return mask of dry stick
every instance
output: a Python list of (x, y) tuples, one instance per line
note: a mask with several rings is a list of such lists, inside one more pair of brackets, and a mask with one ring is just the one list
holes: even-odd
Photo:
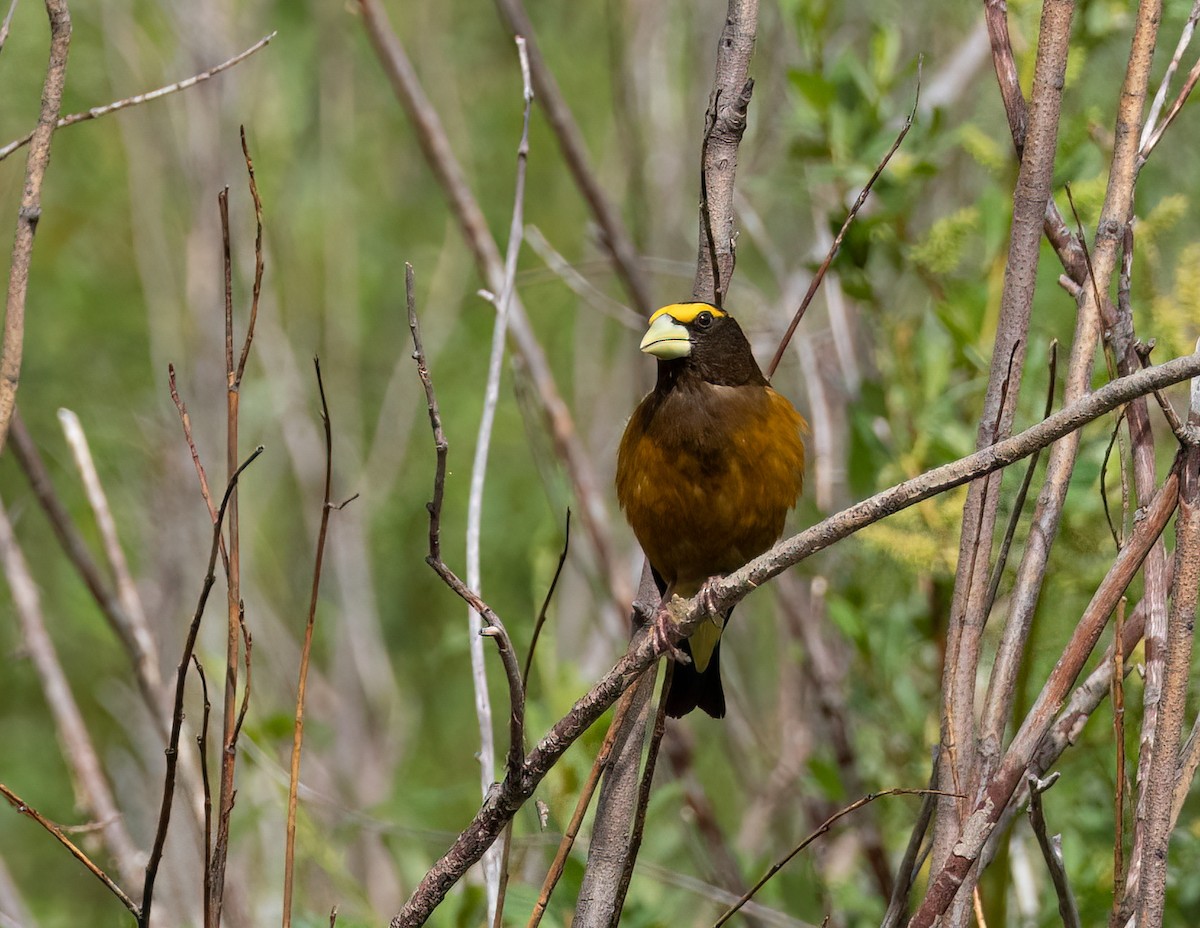
[[(691, 634), (713, 610), (727, 610), (771, 578), (868, 525), (940, 493), (1012, 464), (1137, 396), (1200, 374), (1199, 352), (1112, 382), (1014, 437), (886, 489), (781, 542), (727, 577), (711, 582), (690, 601), (674, 600), (670, 607), (680, 639)], [(646, 669), (663, 655), (667, 643), (653, 640), (642, 631), (635, 635), (628, 651), (531, 750), (515, 776), (509, 776), (492, 792), (472, 821), (440, 860), (426, 873), (402, 909), (391, 921), (393, 928), (422, 925), (450, 889), (482, 855), (560, 757)], [(438, 471), (442, 484), (435, 479), (435, 499), (439, 500), (444, 480), (444, 441), (435, 402), (430, 402), (430, 415), (438, 453), (443, 462)], [(1141, 533), (1156, 521), (1152, 510), (1139, 526)], [(1172, 476), (1161, 496), (1168, 495), (1177, 484)], [(431, 544), (435, 544), (437, 527), (431, 519)], [(423, 354), (417, 353), (419, 369), (423, 367)], [(427, 398), (432, 390), (426, 381)]]
[(57, 840), (99, 880), (134, 915), (135, 919), (140, 918), (139, 907), (113, 880), (64, 834), (61, 828), (41, 815), (36, 809), (26, 803), (4, 784), (0, 782), (0, 792), (18, 813), (28, 816), (39, 824)]
[(198, 601), (188, 632), (181, 659), (177, 667), (171, 731), (166, 751), (166, 770), (162, 800), (154, 843), (147, 863), (139, 927), (145, 928), (149, 925), (154, 886), (162, 856), (170, 819), (180, 736), (184, 716), (183, 705), (187, 670), (191, 661), (205, 607), (216, 578), (215, 567), (220, 545), (221, 531), (229, 502), (242, 473), (264, 450), (261, 444), (232, 474), (217, 511), (208, 564)]
[(1178, 69), (1183, 55), (1191, 41), (1197, 21), (1200, 17), (1200, 0), (1194, 0), (1191, 12), (1182, 30), (1171, 60), (1162, 78), (1147, 115), (1140, 140), (1143, 153), (1147, 153), (1146, 143), (1156, 130), (1158, 118), (1164, 105), (1171, 81)]
[(646, 330), (646, 317), (610, 296), (594, 284), (551, 245), (537, 226), (529, 224), (525, 230), (525, 240), (550, 271), (574, 293), (598, 312), (608, 316), (624, 327), (641, 334)]
[(667, 661), (664, 668), (663, 683), (655, 715), (655, 721), (647, 751), (644, 769), (639, 787), (633, 825), (625, 861), (620, 877), (609, 922), (609, 928), (618, 928), (624, 904), (643, 837), (646, 816), (655, 769), (666, 726), (666, 698), (670, 688), (675, 665), (673, 661)]
[[(405, 263), (405, 283), (408, 321), (414, 344), (413, 357), (425, 392), (429, 417), (434, 438), (436, 457), (433, 498), (426, 506), (430, 516), (428, 564), (454, 592), (478, 613), (485, 627), (481, 634), (496, 641), (509, 686), (510, 700), (510, 742), (506, 765), (506, 781), (517, 773), (525, 761), (524, 742), (524, 691), (522, 678), (512, 642), (499, 616), (446, 565), (441, 556), (440, 537), (440, 522), (444, 492), (448, 445), (442, 426), (436, 395), (425, 358), (416, 311), (414, 279), (412, 265)], [(495, 794), (495, 789), (487, 791), (485, 798)]]
[[(1144, 849), (1141, 859), (1142, 873), (1137, 909), (1137, 925), (1141, 928), (1162, 928), (1168, 851), (1172, 827), (1171, 815), (1182, 724), (1187, 706), (1187, 695), (1200, 574), (1200, 445), (1193, 445), (1184, 452), (1184, 465), (1180, 484), (1174, 569), (1159, 724), (1148, 767)], [(1200, 381), (1193, 381), (1188, 425), (1200, 425)]]
[[(69, 115), (58, 119), (56, 125), (57, 129), (109, 115), (116, 112), (161, 98), (197, 85), (236, 65), (267, 45), (278, 33), (273, 31), (245, 50), (227, 61), (184, 80), (144, 93), (136, 95), (102, 106), (93, 107), (86, 111)], [(35, 133), (30, 133), (0, 147), (0, 162), (32, 141)]]
[(103, 824), (100, 829), (104, 847), (115, 860), (121, 880), (127, 884), (137, 879), (141, 853), (130, 834), (81, 711), (72, 691), (70, 680), (62, 665), (46, 624), (38, 589), (4, 507), (0, 504), (0, 560), (9, 586), (21, 633), (51, 713), (78, 805)]
[(196, 738), (199, 755), (203, 794), (205, 866), (207, 866), (212, 839), (211, 829), (212, 813), (212, 801), (211, 786), (208, 770), (208, 733), (212, 707), (205, 673), (197, 655), (193, 653), (191, 657), (200, 681), (202, 694), (202, 719)]
[(532, 24), (521, 0), (496, 0), (496, 6), (507, 28), (516, 37), (523, 37), (535, 94), (559, 145), (562, 155), (575, 182), (599, 225), (601, 245), (608, 251), (617, 274), (640, 314), (648, 317), (654, 308), (653, 299), (634, 244), (620, 216), (600, 186), (587, 154), (586, 144), (556, 81), (540, 52)]
[(1070, 888), (1061, 850), (1061, 835), (1049, 837), (1041, 800), (1042, 794), (1056, 783), (1059, 777), (1057, 772), (1043, 780), (1033, 775), (1028, 776), (1030, 801), (1028, 811), (1031, 827), (1036, 837), (1056, 892), (1059, 914), (1064, 928), (1080, 928), (1080, 919), (1077, 907)]
[(725, 24), (718, 42), (713, 89), (706, 116), (701, 158), (701, 207), (697, 270), (693, 290), (693, 298), (722, 305), (731, 280), (735, 261), (734, 236), (734, 188), (739, 146), (747, 125), (747, 111), (753, 88), (753, 81), (747, 77), (756, 39), (758, 0), (729, 0)]
[(93, 460), (87, 438), (78, 416), (66, 408), (58, 410), (58, 418), (72, 453), (99, 531), (108, 564), (115, 581), (116, 592), (137, 642), (136, 654), (145, 662), (144, 672), (152, 691), (157, 693), (161, 690), (162, 680), (157, 660), (156, 648), (136, 585), (133, 580), (117, 532), (116, 524)]
[[(500, 253), (479, 206), (469, 188), (435, 109), (431, 105), (391, 25), (381, 0), (358, 0), (366, 33), (396, 95), (411, 120), (423, 153), (444, 191), (475, 260), (477, 271), (494, 294), (503, 291), (504, 268)], [(613, 548), (603, 487), (596, 477), (590, 454), (579, 438), (570, 411), (560, 393), (546, 357), (519, 299), (513, 296), (508, 325), (518, 357), (526, 367), (555, 450), (564, 465), (579, 504), (578, 512), (613, 603), (623, 610), (632, 597), (625, 566)]]
[(51, 33), (49, 60), (42, 92), (38, 123), (32, 134), (26, 165), (23, 193), (19, 208), (10, 265), (2, 343), (0, 347), (0, 450), (3, 450), (14, 411), (22, 364), (25, 312), (34, 237), (41, 214), (41, 189), (50, 158), (51, 144), (61, 106), (71, 34), (71, 20), (66, 0), (45, 0)]
[(549, 606), (551, 602), (567, 558), (570, 542), (571, 511), (568, 507), (566, 514), (563, 545), (555, 571), (535, 623), (522, 672), (523, 687), (527, 692), (530, 675), (537, 644), (546, 619)]
[[(1177, 457), (1168, 477), (1096, 591), (1035, 702), (1011, 742), (994, 775), (985, 782), (971, 812), (952, 845), (952, 851), (929, 885), (924, 899), (909, 924), (909, 928), (929, 928), (949, 909), (963, 884), (977, 880), (976, 861), (1002, 815), (1042, 739), (1095, 646), (1117, 602), (1140, 567), (1151, 545), (1164, 529), (1178, 498), (1182, 455)], [(1084, 404), (1108, 388), (1086, 398)]]
[[(984, 0), (985, 21), (991, 45), (992, 58), (1011, 136), (1018, 159), (1023, 157), (1029, 123), (1029, 112), (1021, 88), (1007, 23), (1007, 5), (1005, 0)], [(1043, 223), (1043, 230), (1071, 279), (1078, 283), (1086, 279), (1085, 261), (1081, 244), (1069, 230), (1054, 200), (1048, 192)]]
[[(546, 619), (548, 609), (563, 569), (569, 549), (571, 512), (568, 507), (566, 518), (563, 547), (553, 576), (535, 623), (530, 643), (522, 670), (522, 689), (527, 697), (530, 674), (537, 643)], [(494, 928), (501, 928), (502, 924), (506, 893), (509, 880), (509, 865), (513, 828), (511, 820), (505, 829), (501, 856), (499, 889), (493, 924)], [(592, 780), (593, 788), (600, 769), (594, 766)]]
[[(1116, 787), (1114, 795), (1113, 894), (1112, 912), (1114, 916), (1122, 910), (1126, 865), (1124, 851), (1124, 836), (1126, 789), (1125, 715), (1124, 682), (1125, 665), (1123, 648), (1115, 647), (1113, 651), (1111, 686), (1111, 697), (1113, 709), (1113, 730), (1115, 745), (1115, 763)], [(1125, 610), (1128, 600), (1123, 597), (1118, 604), (1114, 625), (1114, 642), (1124, 641)]]
[(10, 31), (10, 27), (17, 3), (17, 0), (11, 0), (8, 11), (0, 25), (0, 51), (2, 51)]
[[(247, 698), (244, 694), (240, 713), (237, 698), (239, 653), (243, 637), (249, 643), (249, 634), (245, 629), (240, 580), (240, 520), (236, 485), (229, 499), (228, 516), (226, 673), (224, 690), (220, 787), (218, 795), (216, 832), (210, 861), (205, 873), (205, 928), (217, 928), (221, 922), (231, 820), (236, 791), (234, 786), (238, 738)], [(240, 137), (256, 219), (255, 258), (255, 276), (248, 322), (236, 365), (234, 353), (231, 238), (228, 208), (228, 186), (217, 195), (222, 231), (226, 391), (226, 469), (231, 475), (237, 467), (240, 390), (257, 318), (264, 262), (262, 252), (262, 206), (243, 127)]]
[(556, 885), (564, 870), (569, 855), (602, 773), (607, 769), (617, 734), (624, 729), (623, 721), (630, 704), (628, 696), (624, 695), (618, 703), (613, 718), (589, 775), (581, 788), (574, 811), (545, 878), (535, 906), (527, 923), (527, 928), (536, 928), (540, 923)]
[(832, 815), (787, 854), (771, 866), (765, 874), (714, 922), (712, 928), (719, 928), (726, 923), (771, 879), (796, 856), (820, 837), (828, 833), (837, 821), (882, 797), (897, 795), (933, 795), (954, 797), (956, 794), (935, 790), (912, 788), (892, 788), (868, 794), (836, 812)]
[[(1076, 686), (1067, 702), (1039, 744), (1026, 771), (1040, 777), (1044, 775), (1070, 746), (1075, 744), (1091, 716), (1111, 691), (1113, 666), (1116, 659), (1114, 644), (1110, 643), (1102, 660), (1083, 682)], [(1021, 780), (1012, 798), (1000, 817), (980, 856), (980, 869), (986, 869), (998, 850), (1003, 836), (1017, 816), (1018, 810), (1028, 797), (1028, 780)], [(1146, 614), (1146, 602), (1143, 598), (1124, 625), (1120, 649), (1126, 675), (1131, 672), (1133, 665), (1128, 660), (1141, 640)]]
[[(1013, 503), (1012, 510), (993, 570), (988, 590), (984, 613), (989, 615), (998, 595), (998, 590), (1020, 519), (1041, 453), (1040, 450), (1030, 457), (1024, 476)], [(1052, 338), (1049, 350), (1049, 372), (1046, 403), (1044, 409), (1043, 418), (1048, 417), (1052, 410), (1057, 384), (1057, 366), (1058, 340)]]
[[(1043, 5), (1034, 75), (1032, 103), (1020, 149), (1021, 155), (995, 344), (976, 442), (977, 448), (984, 448), (1011, 432), (1021, 385), (1042, 231), (1050, 195), (1073, 3), (1051, 0)], [(940, 784), (963, 788), (971, 784), (977, 749), (975, 694), (985, 616), (984, 606), (1001, 479), (999, 473), (970, 486), (964, 508), (957, 569), (947, 632), (946, 655), (942, 678), (942, 742)], [(962, 818), (952, 802), (941, 800), (934, 829), (933, 872), (939, 868), (950, 851)], [(993, 54), (1000, 75), (996, 36), (993, 31)], [(989, 31), (993, 27), (989, 8)]]
[[(525, 41), (519, 34), (515, 39), (520, 61), (524, 100), (522, 129), (518, 146), (514, 197), (501, 291), (490, 296), (496, 310), (483, 404), (470, 480), (466, 534), (466, 585), (479, 595), (482, 591), (480, 543), (484, 490), (491, 439), (500, 393), (501, 374), (506, 342), (508, 318), (513, 299), (516, 270), (521, 247), (524, 224), (523, 214), (529, 149), (529, 130), (533, 93)], [(481, 794), (485, 796), (495, 780), (495, 751), (491, 708), (481, 634), (483, 630), (481, 617), (469, 607), (467, 618), (475, 710), (480, 737), (480, 749), (477, 755), (480, 767)], [(500, 849), (494, 849), (484, 856), (483, 868), (490, 923), (496, 920), (501, 872)]]
[(923, 54), (918, 57), (916, 87), (912, 107), (893, 143), (881, 160), (870, 178), (861, 190), (821, 264), (812, 278), (800, 304), (783, 335), (766, 372), (768, 379), (773, 376), (800, 322), (838, 252), (851, 225), (866, 201), (875, 183), (903, 142), (911, 128), (917, 112), (920, 97)]
[(301, 752), (303, 742), (304, 710), (307, 680), (330, 513), (336, 508), (331, 502), (332, 474), (332, 430), (329, 410), (318, 357), (313, 358), (320, 400), (325, 442), (325, 474), (320, 525), (318, 532), (309, 607), (300, 659), (289, 783), (288, 802), (286, 825), (285, 865), (282, 911), (282, 926), (286, 928), (290, 925), (293, 892), (295, 837)]
[(576, 899), (573, 923), (583, 926), (606, 926), (618, 909), (617, 899), (621, 878), (630, 859), (637, 811), (643, 748), (646, 741), (648, 719), (651, 713), (658, 668), (656, 663), (624, 694), (627, 706), (615, 736), (611, 756), (604, 770), (591, 831), (584, 873)]
[(140, 693), (163, 737), (167, 734), (167, 725), (159, 704), (161, 680), (153, 647), (153, 639), (146, 636), (137, 626), (95, 561), (77, 526), (59, 497), (35, 443), (28, 432), (18, 409), (14, 413), (10, 429), (11, 449), (32, 490), (48, 519), (61, 547), (125, 649), (133, 669)]
[(904, 854), (898, 869), (888, 906), (880, 928), (896, 928), (907, 913), (909, 894), (924, 857), (920, 852), (933, 814), (937, 792), (938, 760), (937, 755), (939, 748), (935, 746), (930, 780)]

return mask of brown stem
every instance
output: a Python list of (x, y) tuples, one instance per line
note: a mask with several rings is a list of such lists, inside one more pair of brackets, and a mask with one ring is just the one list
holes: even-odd
[(19, 208), (10, 265), (2, 343), (0, 347), (0, 451), (4, 447), (15, 406), (22, 365), (25, 313), (34, 238), (41, 215), (41, 192), (50, 157), (52, 136), (56, 128), (64, 88), (71, 33), (71, 20), (66, 0), (46, 0), (45, 6), (49, 19), (51, 37), (48, 66), (43, 88), (38, 123), (33, 133), (27, 158), (23, 192)]
[[(1045, 209), (1050, 193), (1073, 6), (1069, 0), (1051, 0), (1043, 5), (1033, 83), (1033, 103), (1021, 152), (999, 319), (989, 378), (977, 436), (977, 448), (984, 448), (1011, 432), (1024, 363)], [(984, 610), (990, 567), (990, 558), (1001, 480), (998, 474), (970, 486), (964, 509), (957, 570), (948, 629), (943, 681), (942, 742), (940, 782), (945, 788), (968, 789), (976, 762), (977, 744), (975, 693), (983, 630), (987, 617)], [(950, 851), (964, 811), (946, 800), (940, 801), (934, 835), (933, 867), (935, 872)]]
[(187, 670), (191, 661), (203, 614), (216, 577), (215, 570), (223, 524), (229, 501), (242, 473), (265, 450), (260, 445), (232, 474), (217, 511), (207, 569), (196, 608), (189, 628), (181, 659), (177, 667), (171, 731), (166, 750), (166, 769), (162, 799), (154, 843), (147, 863), (139, 928), (149, 928), (154, 887), (165, 844), (171, 813), (180, 738), (184, 714), (183, 705)]

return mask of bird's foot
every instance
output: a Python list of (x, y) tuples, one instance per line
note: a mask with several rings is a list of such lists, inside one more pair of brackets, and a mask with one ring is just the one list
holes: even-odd
[(668, 602), (664, 600), (660, 605), (651, 624), (650, 633), (657, 649), (679, 663), (684, 664), (692, 663), (690, 656), (677, 645), (681, 638), (676, 623), (670, 610)]
[(720, 618), (723, 613), (717, 604), (717, 599), (714, 587), (720, 577), (710, 577), (701, 586), (697, 593), (696, 598), (706, 614), (721, 624)]

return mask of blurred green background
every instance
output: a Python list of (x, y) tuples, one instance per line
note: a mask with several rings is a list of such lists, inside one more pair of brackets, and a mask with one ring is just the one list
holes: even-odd
[[(264, 203), (266, 283), (241, 406), (242, 454), (267, 446), (242, 482), (243, 595), (254, 640), (254, 689), (240, 755), (226, 922), (236, 927), (279, 919), (291, 717), (320, 507), (323, 454), (312, 354), (321, 356), (334, 431), (334, 497), (362, 496), (332, 519), (309, 692), (297, 864), (297, 923), (376, 924), (390, 916), (477, 808), (480, 796), (465, 609), (424, 564), (434, 454), (404, 315), (403, 262), (414, 264), (419, 308), (451, 452), (442, 538), (448, 563), (462, 572), (468, 484), (494, 317), (467, 247), (370, 48), (355, 3), (103, 0), (76, 8), (64, 114), (190, 77), (278, 30), (270, 45), (232, 70), (186, 92), (56, 134), (35, 248), (19, 406), (63, 499), (98, 553), (100, 539), (55, 413), (66, 406), (81, 418), (168, 675), (172, 675), (207, 562), (209, 524), (166, 381), (172, 363), (214, 486), (224, 482), (222, 269), (216, 193), (230, 186), (238, 342), (249, 304), (254, 226), (237, 128), (244, 124)], [(749, 126), (739, 160), (738, 268), (729, 299), (765, 364), (848, 208), (911, 109), (919, 55), (925, 56), (917, 124), (876, 186), (774, 380), (813, 424), (809, 486), (793, 525), (807, 525), (864, 495), (972, 451), (999, 300), (1016, 168), (978, 4), (782, 0), (762, 5)], [(920, 505), (820, 555), (742, 606), (725, 649), (730, 718), (684, 722), (688, 759), (662, 766), (623, 925), (709, 924), (722, 909), (718, 888), (749, 881), (860, 791), (924, 785), (937, 733), (942, 636), (956, 556), (961, 492)], [(539, 42), (580, 125), (601, 182), (629, 225), (660, 304), (689, 295), (696, 250), (699, 147), (724, 3), (640, 0), (569, 4), (530, 0)], [(623, 421), (653, 377), (591, 219), (535, 106), (518, 289), (601, 482), (615, 543), (633, 584), (641, 561), (609, 488)], [(0, 493), (37, 584), (46, 622), (135, 840), (148, 849), (161, 788), (162, 752), (120, 646), (58, 546), (14, 459), (0, 459)], [(522, 105), (515, 49), (490, 3), (402, 0), (388, 9), (502, 248), (508, 231)], [(559, 554), (572, 491), (521, 374), (506, 366), (483, 508), (483, 590), (523, 652)], [(1158, 339), (1157, 359), (1188, 351), (1196, 334), (1199, 247), (1190, 214), (1200, 189), (1193, 163), (1200, 122), (1186, 109), (1141, 174), (1133, 295), (1139, 336)], [(918, 804), (894, 797), (860, 812), (788, 867), (759, 897), (787, 917), (759, 924), (876, 924), (885, 908), (863, 850), (880, 839), (894, 869)], [(1133, 19), (1128, 3), (1089, 0), (1076, 15), (1055, 185), (1071, 184), (1085, 226), (1094, 226), (1104, 190), (1113, 116)], [(537, 738), (620, 653), (626, 630), (578, 525), (530, 682), (529, 733)], [(86, 822), (8, 596), (0, 604), (0, 780), (60, 823)], [(1114, 554), (1098, 488), (1111, 420), (1088, 428), (1030, 651), (1026, 706)], [(1045, 797), (1087, 924), (1104, 920), (1111, 894), (1114, 754), (1107, 706), (1061, 765), (1065, 782)], [(35, 825), (0, 809), (0, 858), (32, 925), (127, 924), (121, 907)], [(517, 817), (509, 913), (523, 923), (603, 733), (597, 729), (571, 750), (537, 792), (550, 809), (544, 833), (531, 806)], [(48, 38), (43, 8), (31, 0), (18, 7), (0, 61), (0, 143), (28, 131), (36, 120)], [(1057, 925), (1055, 901), (1026, 824), (1017, 823), (1005, 872), (982, 884), (989, 925)], [(1069, 343), (1075, 310), (1044, 250), (1019, 425), (1041, 415), (1049, 340)], [(1191, 805), (1176, 836), (1167, 923), (1200, 923), (1200, 831)], [(160, 897), (184, 925), (199, 921), (195, 843), (180, 805)], [(487, 903), (474, 873), (434, 916), (436, 925), (480, 925)], [(1025, 86), (1031, 74), (1039, 5), (1010, 0), (1011, 29)], [(198, 646), (215, 694), (225, 656), (220, 585)], [(12, 223), (23, 185), (23, 151), (0, 163), (0, 217)], [(544, 923), (567, 924), (584, 861), (578, 850)], [(821, 705), (833, 696), (848, 723), (850, 767), (838, 759)], [(1168, 0), (1154, 87), (1191, 6)], [(505, 689), (489, 645), (499, 751), (505, 747)], [(1135, 752), (1141, 683), (1129, 678), (1127, 728)], [(554, 270), (549, 248), (563, 256), (588, 288)], [(715, 808), (715, 829), (697, 831), (697, 803)], [(819, 655), (796, 615), (818, 618)], [(1021, 473), (1005, 476), (1005, 518)]]

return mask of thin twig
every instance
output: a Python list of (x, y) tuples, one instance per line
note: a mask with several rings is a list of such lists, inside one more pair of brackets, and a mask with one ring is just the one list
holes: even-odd
[(946, 796), (952, 798), (959, 798), (957, 794), (943, 791), (920, 788), (891, 788), (864, 796), (833, 814), (782, 858), (771, 866), (761, 878), (714, 922), (712, 928), (719, 928), (726, 923), (771, 879), (798, 854), (819, 838), (828, 833), (837, 821), (882, 797), (898, 795)]
[[(1023, 479), (1013, 503), (1012, 510), (994, 567), (989, 585), (984, 615), (989, 614), (994, 605), (1015, 534), (1041, 454), (1040, 449), (1030, 457)], [(1049, 349), (1049, 370), (1046, 402), (1044, 408), (1043, 419), (1051, 414), (1057, 386), (1057, 366), (1058, 340), (1052, 338)]]
[(1127, 783), (1124, 717), (1125, 713), (1124, 684), (1125, 664), (1123, 647), (1114, 646), (1124, 641), (1125, 614), (1127, 599), (1123, 596), (1117, 606), (1114, 625), (1114, 641), (1111, 684), (1111, 697), (1113, 709), (1113, 727), (1115, 747), (1115, 763), (1116, 785), (1114, 794), (1113, 889), (1112, 911), (1116, 916), (1122, 909), (1126, 869), (1124, 848), (1126, 787)]
[(196, 738), (199, 756), (203, 795), (204, 833), (204, 866), (206, 873), (211, 860), (212, 844), (212, 796), (208, 765), (208, 738), (212, 704), (203, 667), (197, 655), (193, 653), (191, 658), (200, 682), (202, 697), (202, 715), (201, 722)]
[[(923, 858), (921, 850), (934, 811), (937, 786), (939, 748), (935, 746), (930, 780), (904, 854), (897, 871), (892, 894), (880, 928), (896, 928), (907, 914), (909, 895)], [(932, 846), (926, 845), (926, 854)]]
[(766, 372), (768, 378), (773, 376), (800, 322), (838, 252), (850, 227), (865, 203), (875, 183), (903, 142), (912, 126), (919, 106), (923, 60), (923, 55), (919, 55), (917, 63), (917, 76), (913, 105), (894, 141), (857, 197), (825, 257), (810, 281), (807, 291), (783, 335)]
[(330, 513), (336, 508), (331, 504), (332, 484), (332, 425), (318, 357), (314, 357), (313, 362), (321, 405), (321, 413), (325, 442), (325, 476), (322, 500), (320, 526), (318, 531), (309, 606), (300, 658), (289, 782), (288, 805), (286, 823), (285, 866), (282, 911), (282, 926), (288, 928), (291, 922), (294, 873), (295, 836), (301, 756), (304, 730), (304, 710), (308, 675)]
[(548, 905), (554, 890), (565, 868), (566, 863), (601, 776), (607, 768), (617, 733), (623, 728), (623, 721), (629, 705), (628, 698), (622, 698), (618, 705), (587, 779), (582, 786), (574, 810), (544, 881), (526, 928), (537, 928)]
[(568, 507), (565, 523), (563, 546), (557, 566), (535, 622), (522, 673), (523, 687), (527, 693), (529, 679), (537, 644), (546, 619), (549, 606), (551, 602), (568, 555), (570, 540), (571, 511)]
[(1049, 837), (1041, 800), (1042, 794), (1056, 783), (1060, 774), (1055, 773), (1043, 780), (1029, 774), (1029, 818), (1032, 829), (1036, 837), (1056, 892), (1059, 914), (1064, 928), (1080, 928), (1080, 917), (1069, 883), (1062, 855), (1060, 835)]
[(1197, 21), (1200, 17), (1200, 0), (1194, 0), (1191, 12), (1183, 27), (1173, 55), (1164, 73), (1145, 120), (1140, 141), (1144, 154), (1149, 137), (1154, 134), (1171, 82), (1178, 69), (1184, 53), (1191, 41)]
[[(268, 44), (278, 33), (273, 31), (245, 50), (227, 61), (184, 80), (144, 93), (136, 95), (102, 106), (94, 107), (84, 112), (72, 114), (57, 120), (56, 129), (105, 116), (140, 104), (149, 102), (192, 87), (209, 79), (241, 62)], [(31, 142), (35, 133), (31, 133), (0, 147), (0, 161)]]
[(8, 11), (0, 25), (0, 51), (2, 51), (9, 35), (11, 23), (17, 4), (17, 0), (11, 0)]
[[(524, 230), (524, 202), (529, 146), (529, 128), (533, 94), (525, 39), (519, 35), (515, 39), (520, 60), (524, 103), (522, 130), (518, 146), (514, 201), (501, 292), (492, 296), (496, 311), (484, 398), (471, 473), (466, 534), (466, 585), (477, 594), (481, 593), (481, 533), (484, 490), (491, 439), (500, 393), (500, 381), (507, 336), (508, 321), (513, 298), (516, 271)], [(483, 649), (481, 617), (474, 609), (469, 609), (467, 618), (475, 708), (480, 737), (480, 748), (477, 754), (480, 767), (481, 793), (486, 795), (495, 779), (495, 754), (491, 707)], [(500, 848), (494, 848), (484, 856), (483, 867), (490, 922), (495, 920), (500, 882)]]
[(26, 803), (4, 784), (0, 782), (0, 792), (18, 813), (28, 816), (39, 824), (57, 840), (99, 880), (133, 915), (136, 919), (140, 918), (139, 907), (114, 881), (63, 833), (62, 829), (47, 819), (31, 806)]
[(182, 656), (177, 668), (171, 731), (166, 750), (166, 769), (163, 794), (154, 843), (147, 863), (141, 911), (139, 922), (140, 928), (148, 928), (154, 887), (162, 856), (170, 819), (180, 736), (184, 716), (183, 705), (187, 670), (191, 661), (201, 622), (208, 598), (216, 579), (215, 568), (223, 524), (228, 505), (242, 473), (265, 449), (260, 445), (232, 474), (217, 511), (217, 518), (213, 525), (213, 536), (208, 564), (198, 601), (188, 632)]
[(263, 207), (256, 180), (252, 158), (248, 148), (245, 127), (239, 128), (241, 146), (247, 171), (249, 191), (253, 202), (256, 226), (256, 232), (254, 248), (255, 267), (250, 310), (247, 328), (233, 382), (235, 387), (240, 387), (252, 342), (259, 309), (260, 298), (265, 267), (263, 252), (263, 225), (262, 221)]
[(27, 158), (22, 198), (18, 211), (8, 282), (2, 342), (0, 346), (0, 451), (4, 447), (15, 406), (22, 365), (25, 313), (34, 238), (42, 212), (41, 192), (50, 157), (51, 143), (61, 106), (71, 34), (71, 20), (66, 0), (45, 0), (51, 34), (49, 61), (42, 91), (38, 123), (32, 134)]
[(104, 848), (115, 859), (120, 879), (127, 884), (137, 878), (141, 854), (129, 832), (90, 732), (48, 629), (38, 588), (4, 507), (0, 504), (0, 558), (23, 639), (51, 713), (78, 805), (90, 816), (103, 822), (102, 837)]
[(57, 493), (36, 444), (28, 432), (19, 409), (14, 412), (10, 431), (11, 449), (49, 521), (61, 547), (125, 649), (133, 668), (140, 692), (164, 738), (167, 731), (159, 700), (162, 680), (153, 646), (153, 639), (140, 631), (93, 557), (78, 527)]
[(569, 170), (599, 226), (601, 244), (608, 252), (618, 276), (642, 317), (649, 316), (655, 306), (634, 244), (617, 210), (602, 190), (588, 157), (584, 140), (552, 72), (541, 55), (532, 24), (521, 0), (496, 0), (496, 6), (510, 32), (523, 43), (528, 62), (521, 67), (530, 73), (539, 106), (545, 114)]
[(618, 928), (625, 900), (644, 834), (645, 822), (656, 765), (665, 731), (666, 703), (671, 684), (675, 665), (674, 661), (665, 661), (663, 683), (655, 714), (655, 719), (648, 746), (644, 767), (639, 785), (633, 823), (618, 886), (615, 893), (608, 928)]

